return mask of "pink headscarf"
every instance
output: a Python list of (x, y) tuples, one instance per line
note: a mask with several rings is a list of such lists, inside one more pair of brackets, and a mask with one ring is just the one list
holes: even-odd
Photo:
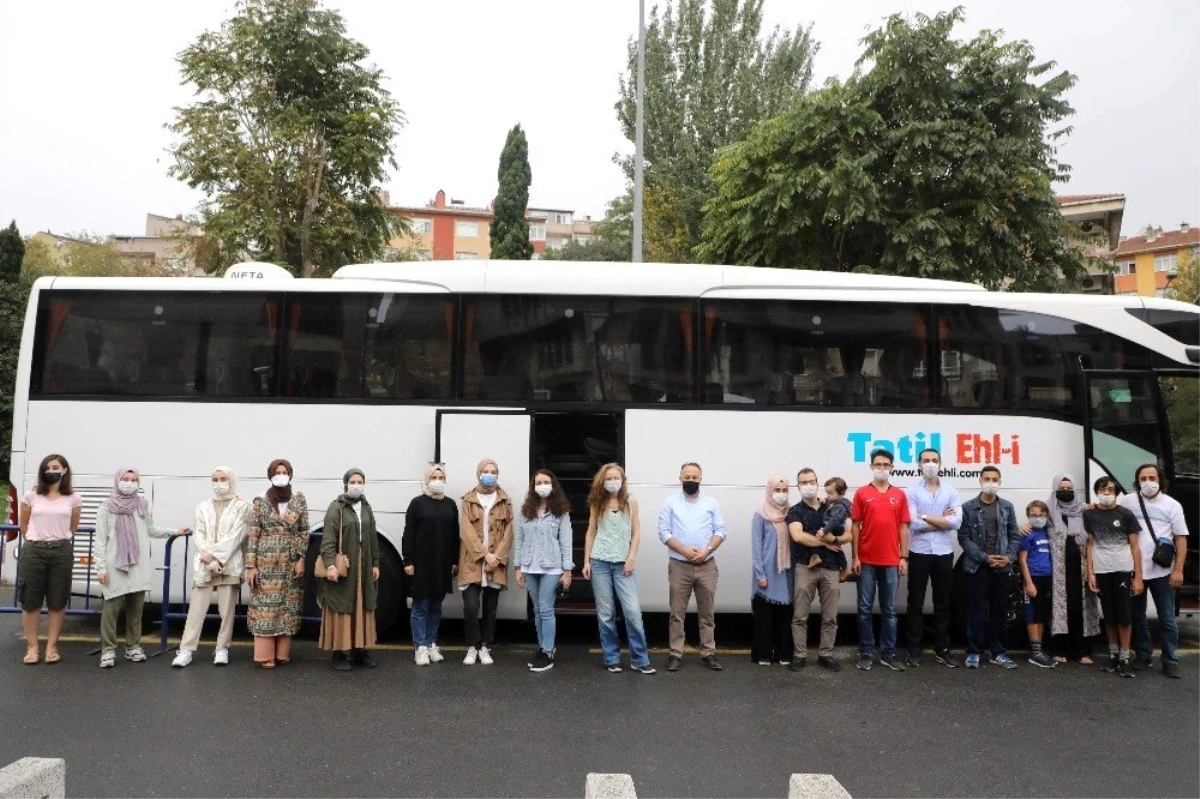
[(785, 520), (787, 508), (781, 508), (774, 502), (773, 495), (776, 486), (779, 482), (788, 483), (787, 478), (779, 473), (769, 479), (766, 485), (766, 494), (764, 503), (760, 510), (760, 514), (766, 520), (774, 525), (777, 535), (777, 570), (784, 573), (792, 567), (790, 539)]

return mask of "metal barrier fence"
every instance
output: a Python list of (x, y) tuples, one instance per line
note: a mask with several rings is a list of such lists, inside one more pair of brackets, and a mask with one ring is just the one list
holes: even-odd
[[(101, 597), (92, 597), (91, 592), (93, 587), (94, 575), (93, 565), (95, 561), (93, 549), (95, 530), (95, 526), (79, 526), (72, 544), (74, 561), (72, 577), (72, 589), (67, 608), (67, 615), (97, 615), (101, 613), (103, 601)], [(17, 541), (16, 554), (18, 558), (24, 543), (24, 537), (20, 534), (19, 525), (0, 524), (0, 573), (2, 573), (8, 546), (8, 535), (17, 532)], [(18, 580), (14, 580), (12, 605), (0, 605), (0, 613), (13, 613), (22, 611), (18, 601)], [(83, 582), (85, 586), (82, 595), (83, 607), (76, 607), (74, 601), (77, 595), (73, 586), (78, 582)], [(86, 547), (81, 547), (79, 539), (83, 533), (87, 535)], [(77, 579), (77, 573), (80, 565), (84, 566), (82, 580)]]
[[(189, 567), (191, 530), (184, 534), (170, 537), (166, 542), (163, 571), (162, 606), (160, 620), (160, 648), (150, 656), (157, 657), (178, 648), (169, 644), (169, 620), (186, 620), (188, 615), (187, 604), (183, 603), (183, 611), (171, 611), (172, 548), (178, 539), (184, 539), (184, 549), (179, 586), (181, 597), (187, 595), (188, 581), (191, 571)], [(315, 586), (309, 585), (313, 580), (311, 566), (306, 556), (304, 580), (307, 592), (310, 588), (315, 590)], [(315, 531), (310, 533), (309, 550), (313, 550), (313, 544), (321, 540), (323, 532)], [(303, 622), (320, 622), (320, 616), (301, 616)], [(206, 613), (205, 620), (219, 620), (219, 614)], [(246, 614), (237, 612), (234, 619), (245, 619)], [(238, 608), (245, 607), (239, 600)]]

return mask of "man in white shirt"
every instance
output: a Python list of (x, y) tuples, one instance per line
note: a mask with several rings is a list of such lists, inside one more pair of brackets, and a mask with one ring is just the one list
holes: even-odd
[[(1153, 644), (1147, 619), (1147, 594), (1153, 597), (1159, 620), (1162, 642), (1162, 669), (1165, 676), (1180, 679), (1177, 650), (1179, 636), (1175, 604), (1175, 590), (1182, 585), (1189, 533), (1181, 504), (1164, 493), (1165, 479), (1158, 464), (1144, 464), (1135, 471), (1135, 492), (1122, 497), (1120, 504), (1132, 511), (1141, 525), (1139, 542), (1142, 558), (1142, 573), (1145, 590), (1132, 598), (1133, 642), (1136, 658), (1132, 668), (1145, 670), (1152, 664)], [(1151, 559), (1159, 539), (1173, 541), (1175, 548), (1174, 562), (1168, 566), (1159, 565)]]

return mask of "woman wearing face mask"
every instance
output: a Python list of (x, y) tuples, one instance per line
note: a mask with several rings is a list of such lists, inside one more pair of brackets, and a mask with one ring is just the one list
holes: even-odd
[(754, 628), (754, 635), (750, 658), (760, 665), (789, 664), (792, 656), (791, 625), (793, 613), (793, 575), (790, 537), (786, 520), (789, 502), (789, 483), (786, 477), (776, 474), (767, 481), (764, 502), (752, 516), (751, 533), (753, 583), (751, 603)]
[[(478, 485), (461, 498), (460, 541), (458, 580), (464, 603), (464, 626), (467, 648), (464, 665), (492, 665), (493, 661), (488, 647), (494, 640), (496, 614), (500, 591), (507, 585), (507, 562), (512, 546), (513, 507), (509, 496), (498, 485), (498, 466), (495, 460), (486, 458), (477, 465)], [(482, 605), (482, 628), (479, 622)]]
[(213, 665), (224, 666), (229, 662), (229, 648), (244, 569), (244, 547), (250, 518), (250, 504), (236, 494), (236, 474), (229, 466), (218, 466), (211, 474), (211, 495), (196, 506), (192, 538), (197, 551), (192, 564), (192, 586), (187, 619), (178, 653), (171, 666), (182, 669), (190, 664), (197, 649), (205, 618), (215, 593), (221, 623), (218, 631)]
[(80, 521), (81, 499), (72, 489), (69, 464), (63, 456), (54, 454), (44, 457), (38, 468), (36, 488), (27, 492), (21, 499), (19, 514), (20, 532), (23, 540), (18, 561), (17, 583), (27, 650), (22, 662), (28, 666), (39, 662), (38, 639), (42, 602), (47, 607), (48, 629), (45, 662), (51, 665), (61, 660), (57, 647), (70, 597), (74, 558), (72, 540)]
[(539, 649), (529, 667), (532, 672), (544, 672), (554, 666), (556, 623), (554, 604), (559, 584), (566, 590), (570, 587), (574, 565), (572, 558), (572, 530), (569, 516), (570, 506), (565, 494), (553, 472), (543, 469), (534, 474), (515, 527), (514, 549), (516, 553), (515, 573), (518, 586), (529, 591), (532, 602)]
[(612, 673), (620, 673), (620, 643), (616, 620), (616, 601), (620, 602), (629, 641), (631, 668), (645, 674), (652, 674), (656, 671), (650, 664), (634, 573), (636, 558), (640, 543), (640, 527), (637, 502), (627, 489), (625, 472), (619, 464), (611, 463), (602, 467), (593, 478), (589, 496), (590, 518), (585, 543), (583, 578), (592, 582), (605, 668)]
[[(325, 569), (323, 612), (319, 641), (320, 648), (333, 651), (333, 669), (348, 672), (354, 664), (373, 669), (378, 664), (367, 650), (376, 644), (375, 612), (380, 558), (377, 531), (373, 511), (365, 496), (365, 475), (360, 469), (350, 469), (343, 477), (344, 493), (331, 503), (325, 515), (320, 557)], [(339, 556), (343, 556), (344, 572), (338, 565)]]
[(150, 538), (165, 538), (185, 532), (186, 528), (173, 529), (154, 526), (147, 501), (139, 494), (139, 472), (135, 469), (121, 469), (114, 474), (114, 490), (97, 511), (94, 548), (99, 560), (98, 581), (102, 587), (103, 601), (101, 624), (101, 669), (114, 667), (119, 614), (124, 610), (126, 622), (124, 658), (133, 662), (145, 662), (146, 656), (140, 644), (142, 629), (142, 613), (146, 592), (150, 590), (155, 570), (150, 558)]
[(254, 660), (265, 670), (290, 662), (291, 637), (299, 630), (303, 599), (303, 575), (310, 529), (307, 505), (303, 493), (292, 490), (293, 468), (287, 460), (277, 459), (270, 464), (267, 472), (271, 485), (264, 495), (253, 500), (246, 552), (246, 582), (251, 586), (251, 598), (248, 610), (247, 625), (254, 638)]
[(1091, 641), (1099, 632), (1099, 607), (1096, 595), (1088, 590), (1086, 582), (1085, 558), (1087, 535), (1083, 522), (1084, 501), (1075, 490), (1073, 478), (1067, 474), (1056, 474), (1052, 483), (1050, 496), (1047, 502), (1049, 512), (1048, 535), (1050, 540), (1053, 571), (1052, 584), (1051, 633), (1053, 637), (1055, 661), (1061, 663), (1070, 659), (1091, 666)]
[(455, 502), (446, 496), (446, 474), (441, 464), (430, 464), (426, 470), (422, 494), (412, 500), (406, 512), (402, 546), (403, 561), (412, 596), (411, 625), (417, 666), (425, 666), (445, 660), (437, 645), (444, 597), (453, 590), (453, 576), (456, 572), (459, 546), (458, 510)]

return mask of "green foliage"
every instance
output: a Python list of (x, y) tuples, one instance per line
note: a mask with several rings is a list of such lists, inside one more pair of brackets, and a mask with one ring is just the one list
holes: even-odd
[(205, 241), (200, 253), (203, 266), (212, 273), (246, 258), (284, 264), (299, 276), (323, 275), (347, 263), (375, 260), (404, 225), (381, 204), (378, 191), (389, 166), (394, 168), (393, 143), (404, 117), (383, 84), (382, 71), (364, 63), (370, 51), (347, 35), (341, 14), (321, 8), (317, 0), (238, 0), (235, 14), (216, 31), (205, 32), (178, 56), (183, 80), (198, 96), (191, 105), (175, 109), (176, 117), (167, 127), (176, 137), (169, 174), (208, 195), (199, 208)]
[(53, 275), (62, 275), (92, 277), (125, 277), (170, 276), (178, 274), (169, 265), (129, 253), (123, 253), (110, 238), (84, 231), (61, 237), (64, 244), (56, 254), (43, 240), (32, 237), (25, 242), (26, 247), (22, 264), (22, 277), (31, 283), (39, 277)]
[[(777, 28), (763, 39), (763, 0), (676, 0), (661, 10), (653, 6), (645, 30), (644, 156), (645, 162), (644, 235), (646, 260), (685, 262), (693, 259), (692, 249), (701, 239), (704, 204), (715, 189), (709, 170), (717, 149), (745, 138), (756, 122), (781, 114), (809, 87), (816, 44), (811, 37), (811, 26), (785, 31)], [(620, 80), (616, 112), (627, 140), (635, 141), (637, 36), (628, 42), (628, 71)], [(659, 221), (652, 221), (648, 198), (657, 186)], [(630, 182), (634, 178), (633, 157), (618, 159)]]
[(1191, 250), (1182, 250), (1179, 255), (1177, 267), (1177, 277), (1170, 282), (1165, 294), (1168, 298), (1192, 304), (1200, 304), (1200, 260), (1194, 257)]
[(628, 191), (609, 202), (605, 218), (594, 223), (587, 244), (572, 242), (557, 250), (548, 250), (542, 255), (542, 260), (614, 262), (630, 262), (632, 255), (632, 193)]
[(500, 157), (498, 171), (499, 187), (493, 210), (493, 218), (489, 228), (490, 258), (506, 260), (529, 260), (535, 251), (529, 239), (529, 224), (525, 214), (528, 204), (531, 173), (528, 157), (528, 143), (524, 132), (519, 124), (508, 132)]
[(0, 282), (11, 283), (19, 280), (25, 249), (25, 245), (14, 219), (7, 228), (0, 230)]
[(881, 273), (973, 281), (993, 289), (1056, 290), (1076, 284), (1084, 275), (1084, 246), (1063, 236), (1062, 219), (1051, 187), (1070, 171), (1056, 159), (1056, 145), (1071, 129), (1057, 126), (1073, 112), (1063, 95), (1077, 80), (1067, 71), (1052, 73), (1054, 62), (1037, 62), (1028, 41), (1002, 42), (998, 32), (984, 30), (968, 42), (952, 39), (952, 30), (963, 18), (962, 8), (932, 17), (918, 14), (912, 23), (896, 14), (864, 39), (865, 48), (854, 74), (845, 83), (834, 80), (798, 101), (790, 111), (757, 127), (745, 141), (723, 150), (712, 170), (718, 188), (708, 205), (701, 257), (723, 263)]

